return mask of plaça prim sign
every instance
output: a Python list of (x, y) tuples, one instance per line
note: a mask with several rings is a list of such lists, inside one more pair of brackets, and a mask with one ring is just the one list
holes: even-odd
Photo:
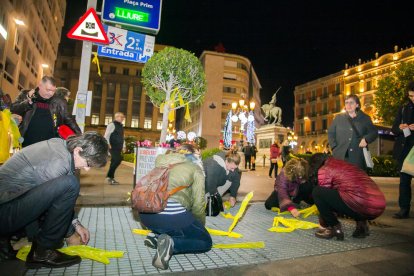
[(119, 25), (126, 29), (140, 31), (145, 33), (156, 34), (159, 32), (161, 20), (161, 14), (162, 0), (147, 0), (143, 1), (123, 0), (103, 0), (102, 9), (102, 21), (111, 25)]

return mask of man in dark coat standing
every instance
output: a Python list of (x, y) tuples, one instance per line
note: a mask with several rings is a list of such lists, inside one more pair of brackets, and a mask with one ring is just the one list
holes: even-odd
[[(393, 153), (393, 156), (397, 161), (399, 165), (399, 170), (401, 170), (404, 160), (410, 151), (414, 144), (414, 81), (408, 84), (407, 92), (409, 100), (407, 104), (402, 105), (399, 109), (393, 124), (392, 131), (396, 137)], [(400, 219), (410, 218), (409, 217), (411, 202), (411, 184), (412, 176), (406, 173), (401, 172), (400, 175), (399, 198), (399, 203), (400, 211), (393, 216), (393, 218)]]
[(247, 169), (247, 163), (250, 171), (251, 168), (251, 162), (252, 152), (252, 148), (249, 142), (247, 142), (247, 144), (242, 150), (245, 156), (245, 169)]
[(109, 184), (113, 185), (117, 185), (120, 183), (114, 179), (115, 171), (122, 162), (122, 158), (121, 153), (125, 149), (124, 134), (123, 122), (125, 118), (123, 113), (117, 112), (114, 117), (115, 117), (114, 121), (107, 126), (106, 131), (104, 136), (108, 143), (110, 148), (111, 160), (110, 167), (108, 171), (106, 180)]
[(364, 170), (366, 169), (366, 164), (363, 152), (363, 148), (368, 146), (368, 144), (374, 142), (378, 136), (378, 132), (376, 128), (373, 124), (370, 117), (360, 110), (360, 103), (359, 98), (355, 95), (351, 94), (346, 97), (345, 102), (345, 112), (337, 115), (328, 130), (328, 135), (329, 143), (333, 151), (333, 156), (338, 159), (346, 161), (355, 165)]

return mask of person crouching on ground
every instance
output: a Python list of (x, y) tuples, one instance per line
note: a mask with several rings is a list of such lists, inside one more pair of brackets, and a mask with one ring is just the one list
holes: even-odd
[(312, 184), (306, 180), (308, 180), (308, 162), (303, 159), (292, 159), (287, 162), (285, 166), (275, 180), (274, 190), (265, 203), (265, 207), (269, 210), (273, 207), (279, 207), (282, 212), (288, 210), (294, 217), (298, 217), (300, 214), (297, 208), (298, 205), (302, 200), (309, 204), (313, 204), (312, 193)]
[(322, 154), (319, 154), (324, 157), (318, 159), (314, 159), (316, 163), (310, 164), (317, 172), (317, 186), (313, 188), (313, 199), (319, 211), (321, 226), (326, 228), (318, 230), (315, 234), (317, 238), (328, 239), (335, 237), (339, 240), (344, 240), (344, 233), (340, 223), (337, 218), (337, 214), (345, 215), (352, 218), (356, 221), (356, 228), (352, 235), (355, 238), (364, 238), (369, 235), (367, 220), (372, 220), (378, 217), (384, 212), (386, 204), (384, 195), (376, 184), (365, 172), (354, 165), (345, 161), (336, 159)]
[(163, 212), (154, 214), (144, 213), (140, 213), (140, 219), (142, 224), (154, 233), (148, 235), (144, 243), (147, 246), (157, 250), (154, 256), (152, 264), (157, 268), (166, 270), (169, 266), (169, 261), (172, 255), (188, 253), (201, 253), (209, 251), (212, 246), (212, 241), (210, 235), (204, 227), (205, 221), (204, 175), (200, 167), (187, 159), (184, 154), (176, 153), (171, 153), (157, 156), (155, 163), (156, 167), (172, 165), (175, 164), (169, 172), (169, 191), (181, 186), (190, 186), (172, 195), (169, 199), (166, 207)]
[(63, 239), (72, 226), (82, 240), (83, 244), (87, 244), (89, 240), (89, 231), (80, 224), (78, 220), (74, 218), (74, 209), (80, 187), (78, 179), (74, 175), (74, 170), (84, 168), (87, 172), (90, 167), (101, 167), (106, 164), (108, 155), (108, 145), (104, 137), (95, 132), (86, 132), (79, 136), (70, 136), (67, 141), (58, 138), (54, 138), (31, 145), (18, 152), (0, 168), (0, 255), (12, 260), (12, 250), (9, 237), (16, 232), (42, 217), (42, 222), (34, 237), (31, 249), (26, 261), (26, 266), (30, 268), (51, 267), (65, 267), (80, 263), (80, 256), (70, 256), (55, 250), (63, 246)]

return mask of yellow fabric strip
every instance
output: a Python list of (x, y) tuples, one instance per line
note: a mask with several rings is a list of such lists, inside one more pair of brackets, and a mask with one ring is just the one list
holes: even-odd
[(92, 63), (97, 65), (97, 73), (101, 78), (101, 72), (100, 68), (99, 61), (98, 57), (97, 52), (92, 52), (94, 56), (92, 60)]
[[(305, 218), (309, 217), (311, 215), (318, 215), (319, 213), (317, 209), (316, 205), (311, 205), (313, 206), (303, 209), (299, 210), (299, 213), (302, 214), (302, 217)], [(271, 211), (279, 213), (277, 214), (280, 215), (286, 215), (291, 213), (288, 211), (280, 212), (280, 208), (276, 207), (272, 207), (271, 210)]]
[[(294, 230), (301, 229), (305, 230), (314, 228), (318, 228), (319, 226), (318, 224), (293, 218), (292, 219), (288, 219), (283, 217), (275, 217), (273, 223), (272, 227), (268, 229), (268, 231), (273, 232), (285, 233), (289, 232), (293, 232)], [(284, 227), (278, 225), (280, 224), (284, 226)]]
[(214, 243), (213, 248), (224, 249), (248, 249), (265, 248), (265, 243), (262, 241), (258, 242), (248, 242), (242, 243), (224, 244), (215, 244)]
[[(79, 256), (84, 259), (88, 259), (106, 264), (109, 264), (110, 262), (109, 258), (122, 258), (125, 252), (121, 251), (109, 251), (105, 250), (84, 245), (77, 246), (71, 246), (62, 248), (57, 250), (63, 253), (74, 256), (75, 255)], [(22, 247), (17, 254), (17, 258), (23, 261), (26, 261), (27, 256), (30, 251), (31, 247), (30, 245)]]
[(151, 230), (138, 229), (134, 229), (131, 231), (135, 234), (141, 235), (145, 235), (145, 236), (149, 234), (150, 232), (151, 234)]
[(234, 220), (230, 227), (229, 226), (228, 232), (232, 232), (232, 231), (236, 225), (238, 221), (243, 215), (246, 209), (249, 202), (252, 198), (253, 196), (253, 192), (249, 192), (243, 200), (240, 208), (236, 215), (235, 214)]

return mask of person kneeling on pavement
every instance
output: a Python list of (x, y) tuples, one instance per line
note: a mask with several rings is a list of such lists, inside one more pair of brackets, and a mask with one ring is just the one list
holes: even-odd
[(274, 190), (266, 201), (265, 204), (265, 208), (269, 210), (273, 207), (278, 207), (282, 211), (288, 210), (294, 217), (298, 217), (300, 214), (297, 208), (300, 202), (304, 201), (308, 204), (313, 205), (312, 192), (313, 185), (308, 180), (308, 173), (309, 169), (308, 162), (303, 159), (292, 159), (287, 162), (285, 166), (275, 180)]
[(146, 239), (144, 243), (147, 246), (157, 250), (154, 256), (152, 264), (159, 269), (168, 269), (169, 265), (169, 261), (172, 255), (188, 253), (201, 253), (209, 251), (212, 246), (211, 236), (204, 227), (205, 223), (205, 212), (204, 183), (205, 177), (200, 167), (186, 158), (185, 154), (175, 153), (173, 152), (168, 154), (160, 155), (156, 158), (155, 166), (160, 167), (174, 165), (169, 172), (169, 178), (168, 191), (171, 191), (181, 186), (188, 186), (169, 197), (166, 208), (161, 213), (140, 213), (140, 219), (142, 224), (153, 232)]
[(26, 266), (30, 268), (51, 267), (65, 267), (80, 263), (80, 256), (70, 256), (55, 250), (63, 246), (63, 239), (68, 232), (76, 232), (82, 240), (83, 245), (89, 242), (89, 232), (74, 217), (74, 209), (80, 187), (79, 182), (74, 173), (75, 169), (83, 168), (87, 171), (92, 167), (102, 167), (106, 164), (108, 156), (108, 145), (104, 137), (96, 132), (86, 132), (82, 135), (69, 137), (66, 141), (58, 138), (54, 138), (31, 145), (20, 151), (7, 161), (0, 169), (0, 257), (7, 259), (15, 258), (16, 253), (11, 246), (9, 238), (15, 233), (35, 221), (41, 220), (41, 224), (34, 237), (31, 249), (26, 261)]
[(376, 184), (365, 172), (354, 165), (342, 160), (336, 159), (323, 154), (318, 154), (320, 158), (313, 158), (314, 162), (310, 164), (315, 170), (317, 177), (317, 185), (313, 190), (312, 195), (320, 214), (320, 225), (326, 228), (318, 230), (315, 234), (317, 238), (330, 239), (335, 237), (339, 240), (344, 240), (344, 233), (340, 223), (337, 218), (338, 214), (350, 217), (356, 221), (356, 228), (352, 235), (355, 238), (364, 238), (369, 235), (367, 220), (372, 220), (378, 217), (384, 212), (386, 204), (384, 195)]
[(230, 197), (229, 201), (232, 207), (236, 204), (237, 195), (240, 185), (241, 173), (238, 167), (241, 160), (240, 156), (237, 152), (231, 151), (227, 152), (221, 151), (203, 161), (203, 165), (205, 174), (205, 189), (207, 193), (207, 197), (212, 196), (222, 196), (229, 190), (230, 192)]

